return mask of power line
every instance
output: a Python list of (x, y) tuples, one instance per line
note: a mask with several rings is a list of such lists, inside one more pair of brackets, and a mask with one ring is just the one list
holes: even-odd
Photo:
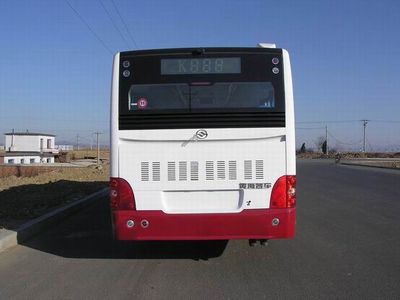
[[(29, 130), (32, 132), (50, 132), (48, 131), (55, 132), (69, 132), (73, 133), (80, 132), (93, 132), (93, 129), (69, 129), (57, 128), (51, 127), (50, 131), (48, 128), (42, 129), (45, 127), (29, 127)], [(0, 131), (9, 131), (9, 128), (2, 128)], [(23, 132), (26, 130), (24, 129), (20, 129), (22, 130), (17, 130)], [(103, 131), (107, 131), (109, 129), (103, 129)]]
[(113, 55), (113, 53), (109, 47), (106, 44), (100, 37), (91, 27), (86, 21), (79, 13), (70, 3), (68, 0), (64, 0), (71, 9), (85, 25), (88, 29), (97, 39), (110, 54)]
[[(79, 122), (86, 122), (95, 123), (93, 122), (102, 123), (107, 123), (107, 122), (104, 118), (100, 120), (98, 119), (91, 119), (85, 118), (87, 119), (67, 118), (57, 118), (57, 121)], [(45, 120), (52, 121), (54, 120), (54, 116), (53, 118), (49, 117), (33, 116), (24, 116), (24, 120), (36, 121), (38, 120), (42, 121)], [(21, 116), (16, 114), (14, 115), (10, 115), (2, 117), (2, 120), (5, 119), (15, 120), (16, 117), (20, 117)]]
[(390, 120), (368, 120), (370, 121), (380, 123), (400, 123), (400, 121)]
[(111, 15), (110, 13), (102, 1), (103, 0), (99, 0), (99, 2), (101, 5), (103, 9), (106, 13), (112, 24), (115, 29), (119, 34), (120, 36), (124, 41), (128, 47), (129, 49), (129, 43), (118, 27)]
[(347, 123), (356, 122), (360, 122), (360, 120), (340, 120), (338, 121), (303, 121), (297, 122), (295, 123), (302, 124), (318, 124), (335, 123)]
[[(364, 119), (360, 120), (341, 120), (323, 121), (301, 121), (295, 122), (298, 124), (317, 124), (336, 123), (347, 123), (360, 122), (364, 122)], [(368, 122), (387, 123), (400, 123), (400, 121), (392, 120), (379, 120), (369, 119)]]
[(135, 48), (138, 48), (137, 44), (130, 31), (121, 14), (119, 10), (114, 1), (115, 0), (111, 0), (112, 3), (118, 15), (124, 26), (126, 31), (127, 31), (128, 35), (133, 43)]
[(338, 142), (339, 144), (346, 145), (358, 145), (364, 140), (358, 140), (360, 141), (350, 143), (348, 142), (344, 142), (339, 139), (332, 134), (331, 130), (329, 130), (328, 133), (328, 135)]

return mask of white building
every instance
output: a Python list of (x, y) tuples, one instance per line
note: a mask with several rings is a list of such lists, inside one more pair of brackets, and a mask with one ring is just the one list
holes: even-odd
[(74, 150), (74, 146), (72, 145), (56, 145), (56, 148), (60, 151), (72, 151)]
[(55, 136), (50, 134), (24, 132), (24, 133), (19, 132), (5, 133), (5, 144), (4, 163), (9, 164), (19, 164), (42, 163), (54, 163), (54, 155), (58, 154), (59, 150), (55, 148)]

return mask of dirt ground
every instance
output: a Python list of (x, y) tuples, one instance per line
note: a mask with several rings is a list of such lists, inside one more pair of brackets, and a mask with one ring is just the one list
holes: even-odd
[[(359, 152), (342, 152), (340, 153), (341, 159), (366, 158), (400, 158), (400, 152), (393, 153), (389, 152), (381, 153), (383, 152), (369, 152), (365, 153)], [(297, 158), (306, 159), (312, 159), (335, 158), (337, 154), (336, 152), (331, 152), (327, 155), (324, 154), (319, 152), (308, 152), (304, 153), (297, 153)]]
[[(57, 160), (60, 162), (70, 162), (74, 160), (85, 159), (87, 158), (92, 159), (96, 159), (97, 157), (97, 150), (83, 149), (81, 150), (77, 150), (65, 152), (60, 153), (60, 157)], [(101, 150), (100, 153), (100, 159), (103, 161), (108, 161), (109, 159), (109, 150)]]
[(46, 173), (42, 173), (36, 176), (30, 177), (21, 177), (11, 176), (0, 179), (0, 192), (15, 187), (26, 185), (36, 185), (52, 183), (62, 180), (84, 182), (88, 182), (109, 181), (109, 165), (101, 165), (99, 170), (96, 166), (83, 167), (81, 168), (72, 168), (64, 167), (66, 168), (57, 169), (54, 171)]
[(109, 164), (104, 164), (99, 167), (93, 166), (78, 168), (65, 168), (46, 173), (42, 173), (36, 176), (30, 177), (21, 177), (11, 176), (0, 179), (0, 228), (14, 229), (23, 223), (29, 220), (37, 217), (55, 208), (80, 199), (86, 195), (93, 193), (108, 185), (109, 175)]

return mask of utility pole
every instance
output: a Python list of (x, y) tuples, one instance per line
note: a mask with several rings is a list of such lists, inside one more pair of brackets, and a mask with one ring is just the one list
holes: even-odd
[(366, 126), (369, 121), (370, 120), (363, 119), (365, 120), (361, 120), (363, 123), (363, 151), (365, 154), (366, 150)]
[(326, 124), (325, 128), (325, 132), (326, 144), (326, 153), (324, 154), (328, 155), (329, 154), (328, 141), (328, 127)]
[(14, 134), (15, 132), (13, 127), (12, 132), (11, 143), (11, 147), (7, 150), (11, 152), (12, 151), (14, 151)]
[(99, 132), (95, 132), (97, 139), (97, 165), (99, 165), (100, 161), (100, 155), (99, 140), (99, 135), (103, 133)]

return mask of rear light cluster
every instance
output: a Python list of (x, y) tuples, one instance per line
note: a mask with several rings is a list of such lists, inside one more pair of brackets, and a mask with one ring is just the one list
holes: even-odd
[(296, 175), (290, 175), (288, 176), (282, 176), (276, 181), (274, 185), (271, 193), (270, 204), (270, 208), (294, 208), (296, 205)]
[(121, 178), (110, 177), (110, 204), (112, 210), (135, 210), (135, 201), (134, 194), (131, 187), (127, 181)]

